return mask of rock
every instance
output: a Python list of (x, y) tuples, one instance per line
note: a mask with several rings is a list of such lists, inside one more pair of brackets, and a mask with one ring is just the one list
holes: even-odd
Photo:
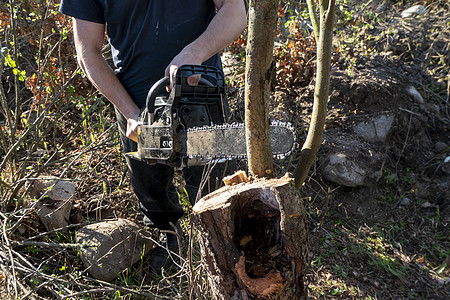
[(72, 199), (64, 200), (54, 200), (50, 198), (42, 198), (36, 205), (37, 214), (48, 231), (52, 230), (65, 227), (69, 225), (69, 219), (71, 211), (72, 205)]
[(69, 219), (72, 206), (72, 198), (75, 192), (76, 187), (72, 182), (51, 176), (44, 176), (32, 182), (29, 190), (30, 196), (40, 200), (36, 205), (37, 214), (47, 230), (51, 230), (69, 225)]
[(436, 276), (436, 279), (435, 279), (439, 285), (443, 286), (446, 285), (450, 284), (450, 277), (447, 277), (441, 278), (438, 276)]
[(414, 17), (418, 15), (423, 15), (427, 13), (427, 11), (425, 7), (421, 5), (415, 5), (405, 10), (401, 13), (401, 17), (404, 18), (410, 18)]
[(425, 102), (422, 96), (417, 90), (415, 87), (411, 86), (409, 86), (406, 90), (408, 94), (412, 96), (419, 104), (424, 104)]
[(447, 156), (444, 160), (442, 165), (442, 169), (446, 174), (450, 174), (450, 156)]
[(443, 142), (436, 142), (435, 147), (435, 149), (436, 153), (440, 153), (445, 151), (449, 148), (448, 144), (447, 144)]
[(332, 140), (326, 140), (327, 144), (331, 144), (332, 152), (321, 161), (322, 167), (322, 173), (325, 179), (341, 185), (352, 187), (363, 185), (368, 186), (374, 185), (382, 175), (382, 156), (379, 154), (367, 144), (361, 142), (351, 137), (341, 136)]
[(395, 119), (394, 116), (390, 115), (382, 115), (382, 116), (375, 118), (374, 123), (376, 131), (376, 141), (380, 141), (384, 142), (388, 139), (387, 138), (390, 133)]
[(324, 174), (326, 179), (344, 186), (356, 186), (364, 184), (364, 180), (367, 175), (367, 171), (352, 161), (348, 159), (347, 155), (343, 153), (338, 153), (330, 155), (328, 164), (324, 170)]
[(387, 139), (392, 129), (395, 118), (391, 115), (383, 115), (365, 122), (362, 122), (356, 125), (353, 129), (356, 134), (371, 142), (386, 142)]
[(45, 192), (46, 194), (45, 196), (50, 198), (54, 200), (67, 200), (71, 198), (75, 192), (76, 186), (71, 181), (52, 176), (43, 176), (38, 179), (33, 181), (30, 188), (29, 192), (32, 197), (37, 198), (41, 197)]
[(407, 206), (411, 205), (411, 201), (410, 199), (405, 197), (405, 198), (402, 199), (399, 204), (401, 206)]
[(429, 208), (434, 206), (429, 202), (428, 201), (422, 204), (422, 208)]
[(89, 247), (80, 249), (80, 257), (88, 271), (94, 278), (101, 280), (109, 281), (114, 279), (124, 270), (140, 260), (143, 255), (150, 251), (153, 245), (150, 239), (146, 238), (150, 235), (134, 223), (125, 219), (112, 220), (88, 225), (78, 230), (76, 234), (76, 242), (80, 244), (98, 244), (98, 247)]

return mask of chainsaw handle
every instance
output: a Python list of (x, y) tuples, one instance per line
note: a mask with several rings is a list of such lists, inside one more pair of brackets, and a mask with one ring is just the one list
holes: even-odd
[(170, 85), (170, 80), (168, 76), (164, 77), (159, 80), (152, 86), (147, 95), (146, 101), (146, 105), (147, 111), (149, 114), (153, 115), (155, 107), (155, 100), (162, 90), (164, 88), (169, 85)]
[[(152, 86), (147, 95), (146, 101), (146, 105), (147, 111), (152, 117), (151, 117), (153, 120), (153, 115), (155, 107), (155, 103), (156, 97), (161, 93), (162, 89), (169, 85), (170, 85), (170, 80), (168, 76), (164, 77), (159, 80)], [(214, 85), (209, 81), (202, 77), (201, 77), (198, 83), (199, 85), (203, 85), (213, 87)]]

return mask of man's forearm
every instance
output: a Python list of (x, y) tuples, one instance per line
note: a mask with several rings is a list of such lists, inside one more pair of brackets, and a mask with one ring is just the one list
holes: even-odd
[(243, 0), (239, 0), (235, 1), (215, 1), (216, 5), (220, 4), (218, 12), (202, 35), (193, 42), (187, 46), (193, 49), (194, 52), (198, 53), (202, 62), (208, 59), (215, 54), (222, 50), (240, 34), (245, 29), (246, 23), (246, 14)]
[(83, 70), (87, 76), (97, 89), (123, 114), (126, 119), (137, 119), (139, 113), (139, 109), (133, 101), (125, 89), (100, 53), (82, 53), (80, 59), (80, 63)]
[(73, 18), (73, 22), (74, 36), (78, 62), (87, 76), (94, 85), (124, 116), (127, 120), (127, 129), (126, 136), (131, 139), (137, 141), (137, 129), (138, 125), (137, 121), (140, 111), (103, 57), (101, 52), (105, 30), (105, 25), (103, 24)]
[(205, 31), (195, 40), (184, 48), (171, 62), (165, 70), (166, 77), (170, 75), (171, 80), (176, 68), (184, 64), (195, 64), (199, 65), (223, 49), (243, 31), (246, 25), (246, 14), (243, 0), (214, 0), (219, 10), (217, 14), (213, 19)]

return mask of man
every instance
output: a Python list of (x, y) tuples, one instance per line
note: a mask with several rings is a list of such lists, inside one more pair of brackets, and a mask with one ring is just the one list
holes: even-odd
[[(242, 32), (246, 25), (246, 14), (244, 0), (69, 0), (62, 0), (60, 11), (72, 17), (75, 43), (79, 64), (87, 76), (98, 90), (115, 106), (118, 120), (120, 133), (125, 152), (131, 151), (135, 146), (132, 141), (137, 141), (137, 119), (141, 109), (144, 105), (148, 91), (154, 82), (165, 76), (170, 76), (172, 82), (175, 71), (179, 66), (186, 64), (198, 65), (205, 64), (222, 68), (218, 53)], [(174, 168), (164, 165), (150, 165), (127, 157), (127, 164), (130, 174), (132, 187), (139, 201), (139, 205), (146, 217), (148, 225), (161, 229), (171, 229), (170, 223), (175, 224), (183, 214), (173, 183)], [(111, 70), (101, 53), (104, 40), (105, 30), (111, 47), (115, 69)], [(160, 247), (152, 257), (152, 267), (157, 270), (167, 263), (167, 252)], [(172, 251), (177, 249), (176, 236), (167, 235), (167, 244)]]

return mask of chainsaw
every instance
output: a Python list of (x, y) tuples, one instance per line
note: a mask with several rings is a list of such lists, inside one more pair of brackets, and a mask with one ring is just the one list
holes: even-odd
[[(241, 159), (247, 156), (246, 148), (245, 127), (242, 123), (227, 123), (227, 103), (225, 99), (225, 84), (223, 72), (213, 66), (183, 65), (177, 69), (174, 79), (173, 87), (168, 95), (164, 90), (170, 83), (169, 78), (165, 77), (156, 82), (149, 91), (146, 100), (146, 104), (138, 119), (138, 133), (137, 152), (130, 152), (125, 155), (129, 157), (152, 164), (160, 163), (177, 167), (181, 167), (204, 164), (214, 159)], [(297, 145), (294, 129), (288, 122), (271, 121), (270, 131), (272, 151), (275, 158), (281, 159), (291, 154)], [(188, 78), (194, 75), (200, 75), (200, 79), (197, 85), (188, 85)]]

